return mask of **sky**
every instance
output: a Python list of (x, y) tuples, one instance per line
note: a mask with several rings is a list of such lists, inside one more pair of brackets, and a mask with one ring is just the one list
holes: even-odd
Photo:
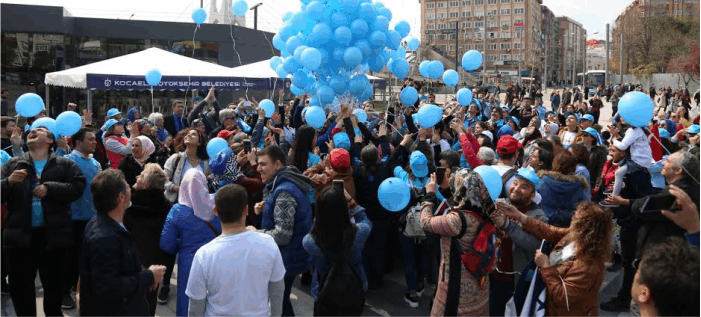
[[(122, 19), (129, 19), (133, 13), (132, 19), (139, 20), (147, 20), (192, 22), (190, 16), (193, 10), (200, 6), (200, 0), (129, 0), (107, 1), (67, 0), (0, 0), (0, 2), (26, 4), (63, 6), (74, 16)], [(587, 31), (588, 38), (605, 39), (605, 23), (613, 23), (615, 19), (632, 0), (544, 0), (543, 4), (549, 7), (556, 16), (568, 16), (582, 23)], [(268, 31), (276, 32), (282, 24), (282, 16), (288, 11), (299, 11), (300, 2), (296, 0), (248, 0), (249, 7), (259, 3), (264, 3), (258, 9), (258, 28)], [(392, 11), (393, 17), (390, 26), (401, 20), (406, 20), (412, 27), (410, 36), (419, 38), (420, 29), (420, 6), (418, 0), (379, 0)], [(212, 4), (219, 6), (226, 0), (204, 0), (204, 9), (208, 10)], [(253, 12), (249, 10), (246, 16), (247, 27), (253, 27)]]

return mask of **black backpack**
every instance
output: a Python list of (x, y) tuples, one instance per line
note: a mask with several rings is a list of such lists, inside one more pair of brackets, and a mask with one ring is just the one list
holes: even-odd
[(314, 316), (358, 316), (362, 315), (365, 304), (365, 293), (362, 278), (357, 270), (352, 267), (349, 261), (350, 250), (353, 244), (355, 231), (350, 231), (354, 234), (349, 238), (344, 239), (343, 251), (335, 254), (324, 254), (327, 258), (329, 265), (322, 277), (319, 284), (319, 290), (317, 294), (317, 299), (314, 305)]

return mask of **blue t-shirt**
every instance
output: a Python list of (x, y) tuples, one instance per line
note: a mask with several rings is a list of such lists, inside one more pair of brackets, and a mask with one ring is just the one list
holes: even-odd
[[(41, 198), (34, 196), (32, 198), (32, 227), (44, 227), (44, 220), (43, 209), (41, 203)], [(37, 180), (34, 189), (40, 185), (40, 177), (43, 170), (48, 160), (41, 161), (34, 161), (34, 165), (35, 167)]]

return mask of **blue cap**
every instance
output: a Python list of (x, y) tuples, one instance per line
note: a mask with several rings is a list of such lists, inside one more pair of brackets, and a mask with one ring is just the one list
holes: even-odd
[(502, 128), (501, 126), (497, 132), (497, 139), (500, 139), (502, 136), (507, 135), (512, 135), (513, 137), (514, 132), (510, 125), (503, 125)]
[(588, 127), (583, 131), (581, 132), (588, 134), (598, 140), (596, 141), (599, 142), (599, 133), (594, 128), (590, 127)]
[(660, 138), (668, 138), (670, 137), (670, 133), (665, 129), (664, 128), (660, 128), (659, 130), (659, 134)]
[(582, 118), (582, 119), (587, 120), (591, 122), (594, 122), (595, 120), (593, 115), (589, 114), (585, 114)]
[(109, 119), (109, 120), (105, 122), (104, 126), (104, 130), (107, 131), (114, 125), (116, 124), (120, 124), (122, 123), (114, 119)]
[(566, 112), (565, 113), (565, 118), (568, 118), (570, 116), (574, 116), (576, 118), (577, 122), (580, 122), (580, 118), (578, 114), (570, 111)]
[(413, 174), (417, 177), (424, 177), (428, 175), (428, 161), (426, 157), (422, 152), (418, 151), (414, 151), (410, 156), (410, 166)]
[(514, 116), (509, 116), (507, 120), (508, 121), (512, 121), (516, 124), (517, 128), (520, 127), (520, 122), (518, 118)]
[(687, 129), (686, 133), (693, 134), (698, 134), (700, 132), (701, 128), (699, 125), (692, 125)]
[(110, 109), (109, 109), (107, 113), (107, 117), (110, 118), (116, 115), (121, 114), (121, 113), (118, 109), (114, 108)]
[(521, 178), (528, 180), (534, 187), (536, 189), (537, 189), (540, 182), (540, 178), (537, 176), (536, 172), (531, 169), (527, 168), (520, 168), (515, 176)]
[(333, 135), (334, 148), (341, 148), (346, 150), (349, 151), (351, 147), (351, 143), (348, 135), (344, 132), (339, 132)]
[(557, 114), (553, 111), (548, 111), (544, 114), (547, 116), (550, 114)]

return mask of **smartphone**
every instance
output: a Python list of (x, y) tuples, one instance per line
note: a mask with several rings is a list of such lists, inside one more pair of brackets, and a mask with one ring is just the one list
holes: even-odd
[(342, 191), (344, 191), (344, 181), (342, 180), (333, 180), (333, 186), (338, 189)]
[(251, 151), (251, 141), (249, 140), (244, 140), (243, 143), (244, 150), (246, 154), (250, 153)]
[(437, 167), (436, 172), (436, 182), (438, 185), (442, 184), (445, 174), (446, 168), (444, 167)]
[(650, 213), (659, 212), (664, 209), (669, 210), (673, 210), (676, 201), (676, 197), (670, 194), (665, 195), (655, 196), (648, 196), (645, 200), (641, 209), (641, 213)]
[(392, 124), (393, 123), (395, 118), (394, 117), (394, 108), (388, 108), (386, 115), (386, 119), (388, 124)]

